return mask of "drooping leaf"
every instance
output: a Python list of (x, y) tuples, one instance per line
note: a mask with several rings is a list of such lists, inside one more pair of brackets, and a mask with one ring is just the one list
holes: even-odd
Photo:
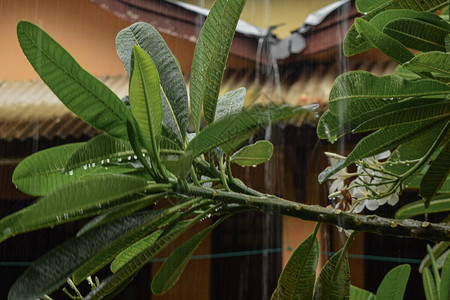
[(317, 267), (319, 256), (319, 245), (316, 235), (316, 231), (303, 241), (292, 254), (288, 262), (284, 268), (279, 278), (277, 287), (272, 295), (271, 300), (283, 300), (306, 299), (313, 299), (313, 293)]
[[(450, 31), (423, 21), (406, 18), (400, 18), (390, 22), (383, 28), (383, 32), (407, 47), (410, 48), (421, 51), (445, 51), (445, 37)], [(407, 62), (405, 60), (401, 63)]]
[(419, 134), (427, 130), (435, 124), (429, 121), (428, 122), (416, 123), (385, 128), (379, 130), (360, 140), (353, 150), (346, 158), (341, 160), (337, 163), (321, 172), (319, 175), (319, 182), (322, 183), (335, 173), (356, 161), (356, 160), (375, 155), (384, 151), (389, 150), (407, 141), (412, 136), (415, 134)]
[(430, 201), (436, 194), (442, 186), (447, 179), (450, 173), (450, 146), (449, 142), (450, 136), (448, 133), (446, 138), (443, 142), (443, 148), (438, 155), (434, 160), (421, 181), (419, 194), (426, 199), (424, 200)]
[(212, 7), (201, 31), (195, 48), (190, 77), (190, 97), (191, 111), (195, 126), (196, 132), (199, 132), (202, 107), (203, 106), (205, 117), (208, 123), (213, 122), (215, 114), (219, 91), (228, 55), (234, 35), (236, 26), (245, 3), (245, 0), (217, 0)]
[(395, 39), (385, 33), (380, 31), (374, 26), (367, 21), (360, 18), (355, 19), (355, 28), (363, 38), (371, 45), (382, 51), (385, 54), (397, 63), (402, 64), (412, 59), (414, 56), (404, 45)]
[(107, 87), (101, 82), (82, 68), (66, 50), (41, 29), (35, 25), (26, 21), (20, 21), (17, 26), (18, 39), (23, 51), (33, 67), (45, 83), (68, 108), (83, 120), (94, 127), (117, 138), (126, 138), (126, 129), (125, 125), (126, 121), (131, 119), (131, 114), (124, 103)]
[(14, 235), (79, 219), (91, 216), (115, 205), (136, 199), (138, 192), (145, 190), (148, 186), (147, 181), (143, 179), (131, 176), (123, 175), (105, 175), (101, 176), (96, 176), (84, 181), (72, 183), (55, 190), (26, 208), (21, 210), (6, 217), (0, 221), (0, 242)]
[(355, 2), (357, 10), (361, 13), (367, 13), (380, 6), (381, 6), (390, 1), (391, 0), (357, 0)]
[(255, 166), (259, 164), (263, 163), (267, 161), (271, 158), (273, 151), (273, 146), (271, 142), (263, 140), (255, 142), (255, 144), (249, 145), (242, 148), (234, 154), (231, 158), (231, 162), (235, 163), (243, 167), (250, 166)]
[[(175, 205), (165, 209), (157, 211), (152, 219), (149, 220), (132, 229), (126, 234), (116, 239), (99, 251), (87, 259), (73, 274), (73, 281), (77, 284), (83, 281), (87, 276), (92, 275), (114, 259), (120, 253), (136, 242), (143, 238), (165, 222), (171, 217), (177, 214), (178, 209), (182, 209), (186, 206), (182, 205)], [(157, 197), (153, 197), (154, 202), (159, 200), (159, 196)]]
[(423, 53), (418, 54), (410, 61), (404, 64), (403, 67), (409, 70), (416, 72), (435, 72), (450, 75), (450, 54), (436, 51), (431, 52)]
[(160, 78), (161, 87), (165, 96), (162, 100), (168, 100), (163, 105), (164, 122), (170, 119), (168, 114), (172, 114), (175, 118), (176, 122), (172, 128), (179, 132), (175, 135), (180, 135), (184, 139), (186, 133), (188, 116), (188, 99), (184, 79), (177, 61), (166, 44), (164, 40), (155, 28), (146, 23), (138, 22), (126, 28), (119, 32), (116, 38), (116, 44), (117, 52), (123, 63), (128, 74), (130, 74), (130, 69), (131, 57), (133, 45), (137, 45), (145, 51), (152, 59), (158, 71)]
[(390, 112), (391, 113), (382, 114), (361, 124), (352, 131), (356, 133), (374, 130), (384, 127), (388, 127), (393, 126), (425, 121), (436, 119), (447, 118), (450, 116), (450, 102), (441, 102), (443, 103), (428, 104)]
[(439, 299), (449, 299), (450, 297), (450, 257), (448, 254), (447, 256), (442, 269), (441, 276), (440, 290)]
[(377, 299), (396, 300), (402, 300), (406, 289), (407, 282), (409, 278), (411, 266), (407, 265), (401, 265), (396, 267), (389, 271), (383, 279), (377, 290), (376, 297)]
[(286, 105), (275, 107), (277, 106), (260, 107), (256, 107), (252, 109), (240, 112), (239, 114), (229, 116), (204, 128), (201, 133), (191, 140), (186, 149), (186, 151), (191, 151), (194, 158), (199, 155), (207, 152), (223, 144), (233, 141), (237, 138), (252, 132), (256, 129), (269, 123), (286, 118), (295, 114), (306, 112), (308, 108), (296, 107), (290, 107)]
[(25, 193), (35, 196), (41, 196), (63, 185), (79, 180), (79, 173), (70, 175), (69, 172), (65, 173), (65, 166), (71, 155), (75, 150), (84, 145), (84, 143), (74, 143), (55, 147), (34, 153), (21, 161), (14, 171), (12, 178), (12, 180), (16, 187)]
[(408, 204), (400, 208), (395, 214), (395, 218), (400, 219), (406, 219), (425, 214), (437, 213), (442, 212), (450, 211), (450, 195), (444, 195), (442, 196), (437, 196), (434, 200), (430, 202), (429, 207), (425, 208), (425, 200), (419, 200)]
[[(433, 12), (449, 4), (447, 0), (426, 1), (406, 0), (391, 0), (393, 1), (388, 1), (383, 5), (379, 6), (363, 16), (362, 19), (366, 21), (369, 21), (375, 16), (381, 12), (388, 10), (399, 9), (410, 9), (416, 11), (429, 11)], [(353, 24), (348, 31), (344, 39), (343, 48), (345, 56), (351, 56), (368, 50), (373, 47), (364, 39), (360, 35)]]
[(119, 238), (157, 215), (158, 211), (152, 211), (137, 214), (119, 219), (99, 227), (91, 231), (80, 237), (72, 239), (55, 248), (40, 258), (29, 267), (19, 278), (10, 289), (8, 299), (12, 300), (25, 299), (39, 299), (45, 294), (49, 294), (56, 289), (70, 277), (74, 271), (93, 255), (107, 246), (116, 239)]
[(376, 296), (370, 292), (352, 285), (350, 287), (350, 295), (349, 300), (376, 300)]
[(347, 253), (343, 248), (330, 258), (323, 267), (317, 280), (314, 292), (314, 299), (326, 300), (343, 299), (349, 299), (350, 287), (350, 274)]
[(156, 255), (169, 244), (194, 225), (199, 222), (200, 219), (204, 218), (205, 214), (200, 214), (200, 215), (185, 222), (180, 222), (168, 232), (162, 235), (153, 243), (147, 247), (141, 250), (113, 274), (101, 282), (99, 286), (84, 298), (87, 300), (101, 299), (115, 290), (122, 283), (131, 277), (147, 263), (150, 259)]
[(227, 116), (235, 114), (241, 112), (244, 105), (245, 100), (246, 90), (243, 86), (237, 90), (228, 92), (223, 95), (218, 99), (217, 106), (215, 114), (214, 123), (222, 119)]
[[(151, 157), (157, 157), (159, 151), (162, 126), (162, 104), (161, 100), (159, 75), (155, 65), (147, 53), (138, 46), (133, 45), (134, 65), (133, 72), (130, 79), (130, 101), (131, 109), (136, 120), (142, 136), (142, 143), (149, 152)], [(133, 120), (129, 123), (133, 124)]]
[(222, 219), (217, 221), (212, 225), (198, 233), (187, 241), (185, 242), (172, 253), (160, 268), (156, 274), (154, 275), (151, 287), (153, 293), (157, 295), (162, 295), (174, 285), (178, 280), (191, 257), (202, 241), (211, 231), (221, 223), (225, 219)]
[(436, 285), (431, 272), (428, 268), (425, 268), (422, 273), (422, 278), (425, 295), (427, 300), (439, 300), (436, 288)]

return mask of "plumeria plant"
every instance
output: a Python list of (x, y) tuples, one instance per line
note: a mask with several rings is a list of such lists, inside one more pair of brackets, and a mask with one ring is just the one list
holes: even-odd
[[(63, 289), (71, 299), (94, 299), (111, 298), (133, 280), (137, 272), (164, 248), (195, 225), (213, 219), (212, 224), (192, 236), (170, 255), (154, 277), (151, 286), (153, 294), (162, 295), (175, 284), (193, 253), (204, 238), (225, 219), (243, 211), (255, 210), (267, 213), (276, 211), (284, 215), (318, 222), (313, 233), (298, 246), (282, 273), (272, 299), (345, 299), (352, 298), (347, 250), (358, 232), (374, 232), (378, 234), (427, 239), (435, 241), (450, 241), (450, 225), (408, 220), (401, 220), (355, 214), (365, 207), (373, 209), (384, 203), (394, 204), (410, 178), (419, 178), (424, 202), (433, 209), (438, 197), (445, 194), (448, 172), (449, 89), (446, 79), (450, 64), (444, 51), (432, 52), (430, 56), (409, 54), (400, 37), (390, 37), (383, 29), (399, 18), (399, 28), (407, 29), (403, 23), (418, 23), (417, 28), (432, 25), (445, 34), (439, 45), (444, 49), (449, 23), (429, 11), (436, 11), (449, 3), (441, 0), (425, 1), (420, 5), (414, 0), (360, 1), (370, 6), (370, 12), (355, 22), (343, 46), (349, 54), (376, 46), (402, 64), (399, 74), (380, 78), (365, 72), (346, 73), (336, 80), (330, 98), (330, 109), (321, 118), (318, 129), (319, 136), (333, 140), (347, 132), (377, 130), (361, 141), (347, 158), (328, 153), (333, 165), (320, 175), (321, 183), (333, 178), (331, 196), (340, 203), (338, 208), (301, 204), (253, 190), (232, 175), (231, 164), (247, 167), (263, 163), (272, 157), (273, 145), (266, 140), (240, 147), (259, 127), (299, 114), (307, 113), (314, 107), (257, 106), (244, 109), (245, 88), (218, 96), (235, 28), (246, 0), (216, 0), (199, 35), (192, 62), (189, 96), (177, 61), (158, 32), (148, 24), (136, 23), (118, 33), (116, 40), (117, 52), (129, 76), (129, 96), (121, 100), (108, 88), (82, 68), (65, 49), (40, 28), (26, 21), (18, 22), (17, 33), (22, 50), (40, 77), (69, 109), (102, 133), (87, 142), (63, 145), (36, 153), (23, 160), (14, 171), (12, 181), (23, 192), (39, 197), (32, 205), (0, 220), (0, 242), (16, 235), (81, 219), (91, 218), (72, 239), (56, 247), (33, 263), (11, 287), (8, 300), (51, 299), (48, 295), (67, 283)], [(320, 252), (317, 235), (321, 223), (333, 224), (352, 231), (343, 249), (330, 258), (316, 277), (316, 270)], [(394, 279), (393, 284), (380, 285), (380, 300), (398, 288)], [(83, 297), (77, 286), (85, 280), (92, 290)], [(354, 163), (358, 164), (356, 173), (346, 173), (345, 168)], [(98, 271), (107, 268), (110, 272), (106, 278), (97, 278)], [(194, 123), (194, 132), (188, 132), (189, 113)], [(390, 8), (406, 8), (410, 10), (398, 10), (389, 16)], [(383, 153), (388, 150), (393, 151), (389, 158)], [(347, 122), (339, 122), (341, 113)]]

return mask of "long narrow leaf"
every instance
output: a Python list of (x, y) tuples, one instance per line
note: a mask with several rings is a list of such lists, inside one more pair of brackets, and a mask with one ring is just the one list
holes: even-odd
[(450, 255), (447, 255), (442, 269), (441, 276), (440, 292), (439, 299), (449, 299), (450, 297)]
[(185, 152), (192, 151), (193, 158), (194, 157), (213, 149), (221, 145), (234, 140), (238, 137), (252, 132), (256, 129), (269, 123), (289, 117), (295, 114), (307, 112), (307, 108), (297, 107), (290, 107), (285, 105), (277, 107), (273, 106), (263, 107), (257, 107), (250, 110), (244, 111), (238, 114), (229, 116), (204, 128), (201, 133), (191, 140)]
[(397, 19), (404, 18), (419, 20), (436, 26), (445, 29), (450, 30), (450, 24), (449, 24), (439, 16), (434, 13), (421, 11), (416, 11), (408, 9), (395, 9), (381, 12), (371, 19), (369, 22), (379, 30), (383, 32), (383, 28), (390, 22)]
[(412, 107), (408, 109), (403, 109), (380, 115), (361, 124), (352, 131), (356, 133), (374, 130), (384, 127), (388, 127), (393, 126), (431, 120), (435, 119), (446, 118), (450, 117), (450, 102), (442, 102), (444, 103), (431, 104)]
[[(362, 19), (366, 21), (369, 21), (380, 12), (393, 9), (410, 9), (416, 11), (429, 11), (433, 12), (447, 5), (448, 5), (448, 0), (425, 1), (409, 0), (391, 0), (393, 1), (388, 1), (383, 5), (379, 6), (363, 16)], [(347, 56), (351, 56), (368, 50), (372, 48), (370, 44), (360, 36), (354, 25), (348, 30), (348, 31), (345, 37), (343, 45), (344, 54)]]
[(350, 291), (350, 277), (347, 253), (343, 248), (329, 259), (322, 269), (317, 280), (314, 293), (314, 299), (326, 300), (343, 299), (348, 299)]
[(126, 138), (126, 129), (125, 124), (127, 120), (131, 120), (131, 114), (124, 103), (107, 87), (101, 82), (83, 69), (73, 58), (69, 53), (46, 33), (34, 24), (24, 21), (20, 21), (17, 26), (17, 31), (19, 42), (24, 52), (31, 64), (42, 79), (62, 102), (73, 112), (90, 125), (115, 137), (122, 138)]
[(154, 294), (158, 295), (162, 295), (174, 285), (178, 280), (191, 257), (200, 244), (207, 235), (225, 219), (222, 219), (217, 221), (212, 225), (198, 233), (183, 244), (172, 253), (160, 268), (153, 278), (151, 288)]
[(375, 155), (384, 151), (392, 149), (408, 140), (413, 135), (419, 132), (428, 130), (435, 123), (426, 122), (422, 123), (417, 123), (397, 126), (395, 127), (384, 128), (377, 131), (364, 138), (358, 143), (350, 154), (344, 159), (329, 168), (326, 169), (319, 174), (319, 182), (322, 183), (335, 173), (356, 161), (356, 160)]
[(41, 151), (29, 156), (20, 162), (18, 166), (15, 169), (12, 178), (12, 180), (16, 187), (25, 193), (35, 196), (39, 196), (44, 195), (53, 190), (63, 185), (73, 182), (78, 181), (81, 170), (77, 170), (76, 174), (65, 173), (65, 167), (72, 153), (80, 147), (84, 145), (84, 143), (75, 143), (55, 147)]
[(107, 175), (103, 176), (97, 176), (87, 180), (64, 186), (41, 198), (28, 207), (6, 217), (0, 221), (0, 242), (14, 235), (79, 219), (89, 217), (115, 205), (136, 199), (136, 193), (145, 190), (148, 185), (146, 180), (135, 177), (123, 175)]
[(316, 274), (316, 270), (319, 257), (319, 244), (316, 236), (316, 232), (314, 232), (303, 241), (292, 254), (288, 262), (284, 268), (279, 278), (277, 287), (272, 295), (271, 300), (283, 300), (306, 299), (312, 299)]
[(432, 201), (430, 203), (428, 207), (425, 207), (425, 200), (421, 200), (410, 203), (404, 206), (397, 210), (395, 214), (395, 218), (400, 219), (406, 219), (425, 214), (437, 213), (442, 212), (450, 211), (450, 195), (442, 195), (444, 196), (437, 197)]
[(447, 135), (447, 138), (443, 142), (444, 147), (439, 154), (432, 163), (424, 176), (420, 186), (420, 195), (429, 201), (434, 197), (443, 184), (447, 179), (450, 173), (450, 145), (449, 143), (450, 135)]
[(367, 13), (380, 6), (381, 6), (390, 1), (391, 0), (356, 0), (355, 3), (357, 10), (361, 13)]
[(368, 22), (358, 17), (355, 21), (355, 25), (357, 30), (360, 34), (368, 43), (377, 48), (397, 63), (402, 64), (412, 59), (414, 56), (404, 45), (395, 39), (388, 35), (383, 32), (379, 31), (376, 27), (372, 25)]
[(411, 266), (407, 265), (400, 265), (389, 271), (383, 279), (377, 290), (376, 295), (377, 299), (396, 300), (402, 300), (406, 289), (407, 282), (409, 278)]
[(439, 300), (436, 288), (436, 285), (431, 272), (428, 268), (423, 269), (422, 278), (425, 295), (427, 300)]
[(154, 218), (160, 212), (152, 211), (122, 218), (97, 228), (80, 237), (72, 239), (55, 248), (40, 258), (20, 276), (11, 288), (8, 296), (8, 300), (39, 299), (45, 294), (49, 294), (66, 281), (76, 269), (92, 256), (118, 238), (137, 228), (145, 222)]
[(153, 257), (159, 253), (164, 248), (183, 233), (200, 221), (199, 220), (205, 216), (202, 214), (185, 223), (181, 226), (176, 226), (169, 232), (161, 236), (149, 247), (140, 252), (130, 261), (121, 268), (115, 273), (106, 279), (94, 290), (85, 297), (85, 300), (101, 299), (115, 290), (122, 283), (131, 277)]
[(410, 61), (404, 64), (403, 67), (409, 70), (416, 72), (434, 72), (441, 73), (446, 75), (450, 75), (450, 54), (436, 51), (431, 52), (423, 53), (418, 54)]
[(163, 107), (164, 121), (175, 118), (174, 126), (166, 126), (172, 128), (174, 133), (184, 139), (186, 133), (188, 116), (188, 98), (183, 76), (178, 66), (176, 59), (171, 52), (164, 40), (155, 28), (146, 23), (138, 22), (126, 28), (119, 32), (116, 38), (116, 44), (117, 52), (122, 61), (127, 73), (130, 74), (130, 65), (133, 45), (137, 45), (145, 51), (152, 59), (155, 64), (159, 74), (161, 86), (165, 97), (163, 97)]
[(390, 22), (383, 28), (383, 32), (407, 47), (413, 49), (421, 51), (445, 51), (445, 37), (449, 32), (449, 30), (428, 23), (424, 21), (404, 18), (400, 18)]
[(226, 63), (237, 23), (245, 3), (245, 0), (217, 0), (213, 5), (202, 29), (194, 52), (190, 78), (190, 96), (191, 110), (195, 126), (196, 132), (199, 132), (202, 107), (203, 105), (206, 120), (210, 124), (214, 119), (218, 95)]

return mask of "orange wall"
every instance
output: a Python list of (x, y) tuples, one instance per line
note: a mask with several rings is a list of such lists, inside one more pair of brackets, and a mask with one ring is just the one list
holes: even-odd
[(2, 48), (0, 59), (0, 80), (28, 80), (38, 77), (26, 59), (21, 50), (16, 35), (16, 25), (19, 20), (28, 20), (41, 27), (69, 51), (76, 60), (89, 72), (96, 76), (125, 74), (123, 67), (115, 52), (115, 37), (118, 32), (131, 24), (118, 18), (87, 0), (4, 0), (0, 0), (0, 44)]

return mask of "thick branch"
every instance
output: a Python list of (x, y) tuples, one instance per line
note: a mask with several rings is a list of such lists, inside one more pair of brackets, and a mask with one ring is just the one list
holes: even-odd
[(417, 238), (435, 241), (450, 241), (450, 225), (446, 224), (440, 224), (418, 221), (409, 219), (403, 220), (390, 219), (373, 215), (360, 215), (345, 212), (331, 208), (326, 208), (315, 205), (306, 205), (290, 201), (270, 195), (256, 196), (250, 196), (238, 193), (221, 191), (199, 187), (192, 187), (189, 192), (194, 195), (221, 201), (228, 204), (233, 203), (255, 208), (265, 212), (278, 212), (283, 215), (291, 216), (305, 220), (321, 222), (338, 226), (347, 229), (364, 232), (370, 232), (382, 235), (387, 235), (399, 237)]

